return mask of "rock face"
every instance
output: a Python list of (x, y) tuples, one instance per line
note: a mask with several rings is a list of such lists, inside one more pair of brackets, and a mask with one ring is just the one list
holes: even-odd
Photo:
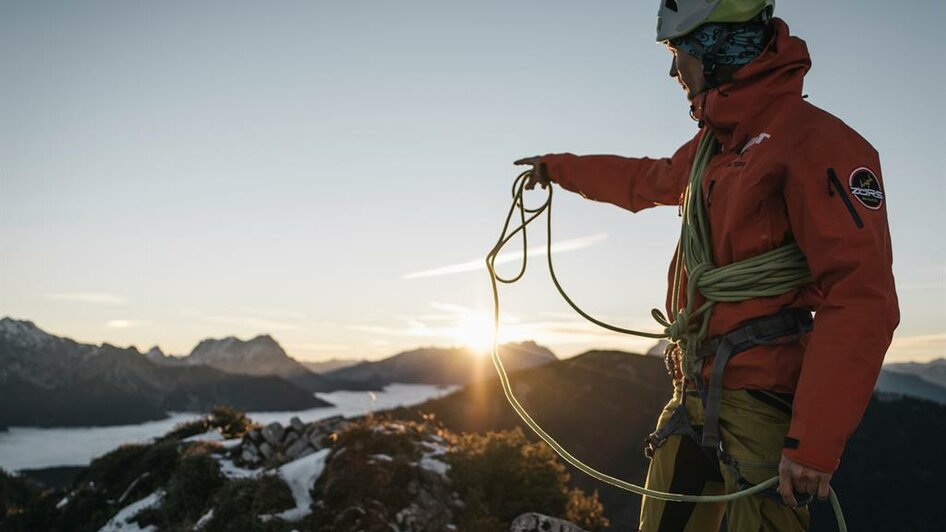
[(526, 513), (516, 518), (512, 523), (509, 530), (511, 532), (587, 532), (586, 530), (570, 522), (546, 516), (536, 513)]
[(231, 373), (258, 376), (276, 376), (286, 379), (311, 392), (321, 392), (325, 393), (340, 390), (378, 390), (382, 388), (371, 383), (357, 382), (349, 382), (342, 379), (333, 379), (312, 372), (295, 359), (291, 358), (275, 339), (268, 335), (260, 335), (246, 342), (232, 336), (221, 339), (206, 339), (200, 342), (188, 356), (180, 359), (181, 363), (189, 365), (204, 365)]
[(352, 423), (341, 416), (335, 416), (308, 424), (302, 422), (298, 417), (293, 417), (287, 426), (274, 422), (262, 428), (248, 432), (232, 453), (235, 459), (240, 465), (251, 468), (264, 467), (271, 467), (299, 459), (331, 445), (333, 440), (330, 435), (340, 433)]
[(205, 365), (233, 373), (256, 375), (275, 375), (286, 377), (309, 373), (301, 364), (289, 357), (280, 345), (269, 335), (262, 335), (245, 342), (233, 336), (221, 339), (205, 339), (196, 346), (189, 356), (184, 358), (185, 363), (193, 365)]

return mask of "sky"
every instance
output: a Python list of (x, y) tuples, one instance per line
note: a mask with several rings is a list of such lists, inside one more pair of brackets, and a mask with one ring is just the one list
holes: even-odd
[[(666, 157), (696, 132), (684, 95), (668, 73), (670, 54), (654, 40), (656, 1), (485, 0), (476, 2), (419, 1), (164, 1), (160, 2), (0, 0), (0, 315), (30, 320), (52, 333), (84, 341), (187, 354), (204, 337), (273, 335), (296, 359), (381, 358), (417, 346), (479, 344), (489, 332), (491, 293), (482, 260), (499, 235), (519, 157), (558, 152)], [(799, 2), (779, 1), (776, 11), (808, 45), (814, 63), (804, 86), (810, 102), (841, 118), (871, 142), (881, 155), (902, 319), (887, 361), (921, 361), (946, 356), (946, 173), (940, 154), (946, 134), (942, 97), (946, 48), (941, 30), (946, 8), (934, 0)], [(571, 296), (592, 314), (621, 325), (657, 330), (649, 309), (663, 304), (667, 266), (680, 228), (675, 207), (656, 208), (635, 214), (560, 190), (555, 197), (556, 271)], [(597, 329), (570, 311), (552, 286), (540, 253), (546, 235), (538, 226), (529, 236), (535, 250), (524, 281), (502, 290), (502, 340), (535, 339), (564, 359), (594, 347), (640, 351), (654, 343)], [(501, 270), (512, 274), (518, 265), (509, 260)]]

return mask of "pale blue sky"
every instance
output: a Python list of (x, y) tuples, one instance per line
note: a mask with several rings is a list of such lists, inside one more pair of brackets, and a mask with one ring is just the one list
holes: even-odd
[[(182, 355), (207, 336), (273, 334), (296, 358), (381, 357), (407, 347), (458, 343), (457, 326), (489, 310), (490, 291), (484, 271), (406, 278), (413, 273), (482, 259), (500, 228), (517, 157), (549, 152), (668, 156), (695, 131), (682, 92), (668, 75), (669, 53), (654, 42), (656, 1), (405, 1), (163, 2), (0, 0), (0, 314), (33, 321), (50, 331), (85, 341), (161, 348)], [(946, 136), (942, 106), (945, 8), (934, 0), (802, 2), (779, 1), (777, 11), (808, 44), (815, 64), (805, 83), (811, 102), (838, 116), (871, 141), (881, 154), (903, 318), (889, 361), (946, 356), (946, 213), (942, 143)], [(637, 215), (562, 192), (556, 196), (556, 240), (577, 240), (579, 249), (557, 255), (561, 280), (592, 313), (633, 326), (652, 327), (648, 309), (663, 302), (666, 267), (679, 229), (675, 208), (654, 209)], [(523, 284), (503, 292), (504, 312), (516, 323), (506, 329), (514, 339), (530, 335), (567, 357), (592, 347), (639, 349), (649, 344), (585, 326), (559, 299), (537, 259)]]

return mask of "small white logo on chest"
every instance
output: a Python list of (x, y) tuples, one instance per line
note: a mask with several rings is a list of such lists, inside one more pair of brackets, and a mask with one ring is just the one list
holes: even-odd
[(760, 144), (767, 139), (772, 137), (767, 133), (762, 133), (749, 140), (740, 151), (740, 155), (741, 155), (748, 151), (752, 146)]

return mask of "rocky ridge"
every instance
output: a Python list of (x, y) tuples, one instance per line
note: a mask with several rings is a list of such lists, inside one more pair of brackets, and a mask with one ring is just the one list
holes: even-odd
[[(121, 447), (95, 460), (68, 490), (35, 488), (0, 473), (0, 490), (33, 492), (35, 499), (25, 507), (8, 509), (3, 530), (98, 530), (108, 532), (135, 530), (243, 530), (339, 532), (362, 530), (383, 530), (395, 532), (446, 531), (467, 532), (491, 530), (580, 532), (584, 529), (560, 519), (529, 512), (531, 504), (549, 508), (547, 500), (536, 496), (533, 482), (548, 486), (552, 472), (562, 467), (547, 459), (535, 461), (536, 450), (509, 447), (510, 457), (524, 455), (510, 463), (496, 456), (476, 458), (483, 446), (445, 432), (433, 424), (389, 419), (335, 417), (307, 423), (293, 417), (288, 424), (255, 425), (240, 412), (216, 408), (212, 416), (180, 426), (154, 442)], [(508, 514), (510, 505), (521, 510), (500, 520), (470, 517), (494, 514), (470, 493), (482, 493), (483, 483), (471, 490), (462, 471), (481, 471), (488, 462), (492, 474), (504, 479), (506, 492), (501, 513)], [(548, 491), (560, 512), (565, 511), (562, 484)], [(517, 471), (519, 460), (531, 461), (538, 469)], [(497, 440), (484, 449), (515, 441), (525, 442), (520, 438)], [(572, 498), (587, 507), (589, 500)], [(459, 466), (459, 477), (452, 471)]]

